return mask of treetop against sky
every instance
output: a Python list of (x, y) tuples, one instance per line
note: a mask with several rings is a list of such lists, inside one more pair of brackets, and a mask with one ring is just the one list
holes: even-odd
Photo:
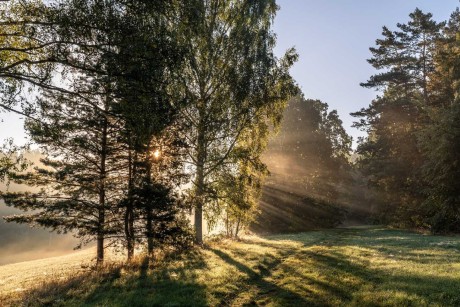
[(431, 12), (435, 20), (440, 21), (447, 20), (456, 7), (460, 5), (457, 0), (442, 0), (438, 1), (422, 0), (410, 0), (404, 1), (396, 0), (380, 1), (358, 0), (330, 0), (326, 1), (312, 0), (293, 1), (289, 0), (277, 0), (280, 7), (275, 20), (274, 29), (277, 34), (277, 51), (280, 56), (288, 47), (295, 46), (299, 54), (299, 60), (290, 71), (307, 98), (318, 99), (329, 104), (332, 109), (337, 109), (340, 117), (343, 121), (348, 133), (352, 135), (356, 144), (357, 137), (364, 134), (351, 127), (353, 120), (349, 113), (354, 112), (368, 105), (377, 94), (373, 89), (362, 88), (359, 84), (365, 81), (376, 72), (373, 67), (365, 61), (372, 56), (368, 48), (375, 46), (375, 40), (381, 37), (382, 27), (386, 26), (395, 31), (397, 23), (406, 23), (409, 19), (409, 15), (417, 7), (426, 12)]
[[(351, 127), (353, 118), (348, 114), (366, 106), (377, 94), (374, 90), (362, 88), (359, 84), (366, 81), (368, 77), (374, 73), (374, 69), (366, 61), (370, 56), (369, 47), (374, 46), (376, 38), (380, 37), (382, 26), (386, 26), (394, 31), (397, 23), (405, 22), (409, 19), (408, 15), (417, 7), (424, 11), (433, 13), (434, 19), (439, 21), (447, 19), (452, 12), (460, 3), (456, 0), (442, 0), (438, 1), (424, 0), (408, 0), (404, 1), (396, 0), (379, 1), (359, 0), (331, 0), (327, 1), (311, 0), (294, 1), (290, 0), (277, 0), (280, 7), (275, 20), (274, 27), (278, 40), (275, 52), (281, 57), (288, 48), (295, 46), (300, 56), (299, 60), (292, 69), (292, 74), (308, 98), (319, 99), (329, 104), (332, 109), (337, 109), (346, 129), (354, 138), (355, 143), (357, 137), (364, 134)], [(19, 144), (24, 142), (23, 121), (17, 115), (0, 113), (0, 140), (13, 136)]]

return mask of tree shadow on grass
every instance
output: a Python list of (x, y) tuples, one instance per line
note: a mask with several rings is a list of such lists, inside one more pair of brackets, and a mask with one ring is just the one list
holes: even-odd
[(239, 291), (231, 293), (228, 295), (222, 298), (220, 305), (223, 306), (231, 306), (241, 293), (246, 292), (252, 287), (255, 292), (255, 297), (249, 302), (244, 303), (243, 306), (247, 306), (258, 305), (258, 301), (264, 302), (268, 297), (271, 301), (275, 301), (278, 306), (316, 306), (313, 302), (295, 292), (285, 288), (283, 288), (268, 280), (267, 279), (271, 274), (274, 268), (281, 263), (281, 259), (273, 259), (268, 262), (262, 262), (258, 264), (257, 269), (259, 272), (236, 260), (230, 255), (220, 250), (211, 248), (210, 251), (211, 251), (225, 262), (237, 268), (238, 270), (247, 275), (244, 285), (241, 285)]
[(98, 278), (104, 278), (117, 272), (113, 271), (108, 273), (108, 269), (103, 272), (95, 272), (87, 271), (77, 272), (72, 276), (58, 278), (48, 281), (39, 282), (35, 287), (13, 296), (0, 298), (0, 306), (55, 306), (62, 305), (63, 301), (67, 298), (69, 293), (76, 294), (80, 291), (80, 287), (88, 281)]
[(299, 279), (320, 290), (323, 295), (322, 300), (330, 300), (334, 298), (344, 304), (358, 305), (413, 306), (431, 305), (444, 306), (460, 306), (460, 295), (457, 291), (460, 287), (460, 278), (417, 273), (410, 273), (402, 271), (370, 268), (340, 253), (334, 253), (326, 255), (305, 250), (301, 255), (295, 255), (301, 259), (305, 257), (310, 260), (310, 264), (316, 272), (321, 272), (320, 277), (303, 272), (299, 272), (291, 267), (281, 265), (279, 269), (288, 275), (293, 276), (297, 275)]
[[(281, 263), (277, 268), (277, 274), (281, 276), (289, 276), (290, 289), (296, 289), (305, 296), (307, 292), (302, 290), (310, 290), (321, 294), (310, 298), (318, 305), (388, 305), (392, 306), (407, 305), (425, 305), (460, 306), (460, 295), (457, 291), (460, 287), (460, 278), (455, 276), (456, 269), (447, 275), (440, 270), (439, 276), (428, 270), (441, 266), (448, 268), (453, 263), (460, 263), (460, 256), (456, 249), (459, 238), (451, 237), (436, 237), (379, 228), (362, 232), (355, 230), (330, 230), (319, 236), (313, 232), (289, 236), (289, 244), (281, 247), (275, 238), (268, 237), (265, 242), (257, 242), (257, 244), (278, 250), (279, 255), (287, 257), (288, 261)], [(373, 264), (372, 259), (377, 259), (378, 265)], [(408, 269), (405, 265), (414, 266)], [(384, 266), (387, 261), (389, 267)]]
[(345, 240), (333, 240), (331, 245), (339, 247), (355, 247), (368, 249), (370, 254), (374, 254), (396, 261), (401, 261), (410, 262), (414, 265), (419, 265), (436, 263), (441, 264), (446, 264), (454, 262), (460, 262), (460, 237), (456, 236), (449, 237), (443, 236), (424, 235), (420, 233), (390, 229), (378, 228), (380, 229), (371, 229), (361, 233), (354, 231), (347, 230), (347, 232), (342, 232), (341, 236)]
[[(418, 241), (419, 236), (391, 231), (374, 231), (372, 236), (348, 230), (344, 232), (331, 231), (324, 234), (299, 234), (299, 240), (294, 235), (285, 241), (250, 239), (222, 248), (208, 248), (216, 257), (242, 273), (243, 278), (229, 279), (224, 275), (217, 276), (218, 283), (237, 282), (220, 292), (204, 281), (201, 275), (209, 269), (204, 258), (206, 254), (198, 248), (154, 264), (147, 258), (134, 264), (108, 266), (98, 271), (81, 272), (64, 280), (46, 283), (28, 292), (20, 305), (31, 306), (171, 306), (244, 305), (248, 306), (270, 304), (282, 306), (389, 305), (393, 306), (424, 305), (460, 306), (460, 279), (452, 273), (441, 272), (439, 276), (423, 270), (441, 265), (447, 269), (452, 262), (460, 263), (460, 255), (448, 247), (428, 244), (443, 242), (443, 238), (424, 238), (422, 243)], [(408, 252), (427, 245), (426, 252), (447, 250), (449, 254), (429, 254), (429, 262), (418, 254)], [(407, 241), (407, 253), (399, 255), (395, 253), (403, 248), (403, 241)], [(412, 272), (402, 265), (411, 264), (417, 269)], [(372, 257), (377, 257), (378, 265), (372, 265)], [(397, 236), (402, 242), (392, 242)], [(376, 245), (375, 240), (383, 242)], [(398, 265), (396, 261), (405, 261)], [(386, 267), (387, 260), (390, 267)]]
[(197, 282), (196, 270), (202, 270), (207, 266), (200, 250), (192, 250), (171, 259), (167, 259), (161, 262), (153, 262), (147, 257), (132, 263), (107, 265), (97, 270), (83, 272), (69, 277), (65, 280), (59, 280), (45, 283), (26, 292), (20, 303), (11, 301), (11, 305), (36, 306), (167, 306), (208, 306), (205, 286)]
[[(454, 270), (447, 274), (440, 268), (439, 275), (429, 270), (437, 270), (440, 265), (448, 269), (453, 262), (460, 263), (460, 254), (452, 252), (452, 246), (430, 245), (447, 239), (436, 237), (427, 237), (418, 234), (389, 230), (377, 230), (375, 236), (360, 235), (352, 232), (346, 234), (358, 237), (351, 240), (332, 240), (331, 244), (332, 248), (312, 248), (308, 245), (299, 253), (294, 256), (306, 265), (306, 259), (310, 259), (310, 265), (325, 276), (323, 283), (313, 279), (313, 283), (323, 288), (328, 295), (348, 300), (352, 305), (388, 305), (392, 306), (407, 305), (425, 305), (460, 306), (460, 295), (457, 291), (460, 287), (460, 278), (454, 274), (459, 270)], [(378, 265), (372, 265), (373, 257), (378, 261)], [(333, 292), (327, 288), (334, 286)], [(350, 254), (350, 248), (355, 250)], [(448, 239), (454, 241), (454, 237)], [(291, 272), (286, 274), (296, 274)]]
[(204, 306), (209, 305), (206, 299), (206, 290), (205, 286), (197, 282), (198, 277), (194, 270), (202, 270), (206, 267), (206, 263), (200, 251), (196, 250), (192, 250), (174, 259), (169, 259), (162, 263), (153, 263), (149, 262), (149, 258), (144, 258), (138, 267), (133, 269), (126, 275), (104, 284), (93, 290), (91, 294), (87, 296), (85, 303), (89, 305), (132, 306)]

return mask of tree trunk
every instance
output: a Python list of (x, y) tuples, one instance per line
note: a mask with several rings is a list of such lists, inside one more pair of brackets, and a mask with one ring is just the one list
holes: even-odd
[(146, 224), (147, 232), (147, 243), (148, 255), (152, 255), (154, 250), (153, 230), (153, 217), (152, 210), (151, 208), (147, 208), (147, 214), (146, 218), (147, 218)]
[(422, 52), (423, 60), (423, 72), (422, 70), (423, 76), (423, 91), (424, 103), (426, 107), (428, 104), (428, 92), (427, 85), (428, 81), (427, 62), (427, 50), (426, 46), (427, 42), (426, 36), (424, 33), (423, 40), (424, 40)]
[(206, 155), (205, 132), (206, 127), (204, 121), (204, 103), (199, 111), (200, 115), (200, 119), (198, 128), (197, 145), (197, 158), (196, 183), (196, 199), (197, 199), (195, 207), (195, 238), (196, 244), (203, 245), (203, 207), (204, 185), (205, 182), (204, 177), (204, 167)]
[(234, 238), (237, 239), (238, 237), (239, 232), (240, 228), (240, 220), (241, 220), (238, 216), (237, 221), (235, 232)]
[(134, 240), (132, 230), (133, 230), (132, 226), (133, 216), (133, 210), (132, 208), (129, 204), (126, 209), (125, 216), (125, 235), (127, 243), (127, 255), (128, 261), (132, 260), (132, 259), (134, 255)]
[(125, 218), (124, 225), (125, 223), (125, 236), (127, 243), (127, 255), (128, 261), (132, 260), (134, 253), (135, 244), (134, 225), (134, 201), (133, 197), (134, 181), (135, 172), (136, 172), (131, 152), (131, 149), (129, 149), (128, 158), (129, 177), (128, 192), (128, 199), (126, 207)]
[[(101, 145), (101, 153), (99, 181), (99, 198), (98, 219), (97, 242), (97, 263), (100, 264), (104, 261), (104, 248), (105, 226), (105, 191), (106, 170), (107, 148), (108, 121), (105, 117), (103, 127)], [(107, 109), (107, 101), (104, 108)]]
[[(97, 238), (97, 263), (99, 264), (103, 263), (104, 257), (104, 239), (103, 226), (101, 227), (100, 225), (101, 230), (98, 231)], [(99, 211), (98, 224), (103, 225), (105, 221), (105, 211), (100, 209)]]
[(226, 220), (225, 218), (226, 233), (227, 237), (230, 237), (230, 230), (229, 226), (230, 228), (229, 222), (228, 207), (226, 209)]
[[(146, 225), (147, 247), (147, 251), (149, 256), (153, 255), (154, 247), (153, 222), (153, 208), (149, 206), (152, 204), (150, 202), (150, 205), (146, 207)], [(145, 180), (148, 185), (152, 185), (152, 161), (150, 157), (151, 148), (150, 143), (151, 136), (150, 135), (146, 151), (147, 152), (145, 161), (146, 165), (146, 176)]]
[(195, 233), (196, 231), (195, 238), (196, 244), (201, 245), (203, 244), (202, 222), (202, 205), (203, 204), (199, 203), (196, 205), (195, 212)]
[(196, 193), (197, 201), (195, 209), (195, 239), (196, 243), (200, 245), (203, 244), (203, 229), (202, 231), (203, 225), (203, 211), (202, 213), (203, 207), (203, 188), (204, 184), (203, 175), (203, 167), (197, 167), (197, 186)]

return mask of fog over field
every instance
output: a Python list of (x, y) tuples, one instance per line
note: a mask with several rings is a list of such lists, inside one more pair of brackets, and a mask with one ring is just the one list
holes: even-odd
[[(69, 234), (61, 235), (41, 229), (33, 228), (27, 225), (19, 225), (15, 223), (8, 223), (1, 219), (0, 222), (0, 247), (0, 265), (55, 256), (73, 252), (73, 248), (78, 244), (78, 240), (74, 238)], [(0, 216), (4, 216), (8, 215), (22, 213), (18, 210), (7, 208), (3, 202), (0, 202)]]
[[(33, 228), (28, 225), (13, 223), (8, 223), (2, 218), (6, 216), (24, 213), (17, 209), (6, 206), (4, 202), (0, 199), (0, 265), (61, 255), (69, 253), (77, 246), (79, 241), (70, 234), (61, 234), (53, 233), (41, 228)], [(23, 186), (12, 184), (8, 186), (4, 183), (0, 183), (0, 190), (4, 191), (7, 190), (14, 192), (24, 191), (25, 187)], [(27, 158), (35, 164), (39, 163), (39, 152), (32, 152), (27, 154)], [(30, 186), (26, 190), (31, 191)]]

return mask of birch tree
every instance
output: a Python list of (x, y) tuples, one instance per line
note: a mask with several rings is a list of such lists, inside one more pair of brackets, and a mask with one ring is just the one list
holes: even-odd
[(193, 187), (191, 194), (194, 203), (196, 242), (200, 245), (203, 241), (202, 223), (203, 219), (203, 210), (212, 197), (210, 185), (218, 179), (219, 168), (225, 165), (235, 165), (231, 158), (232, 153), (239, 142), (249, 134), (242, 133), (257, 121), (273, 119), (274, 124), (278, 121), (285, 103), (295, 90), (293, 83), (288, 71), (298, 56), (294, 50), (289, 50), (281, 61), (274, 56), (275, 36), (271, 29), (272, 22), (278, 8), (274, 0), (245, 1), (211, 0), (194, 1), (197, 17), (190, 23), (189, 30), (184, 32), (184, 38), (191, 51), (187, 56), (182, 79), (184, 90), (190, 100), (186, 108), (182, 109), (181, 115), (188, 132), (186, 136), (190, 147), (187, 160), (193, 174)]

